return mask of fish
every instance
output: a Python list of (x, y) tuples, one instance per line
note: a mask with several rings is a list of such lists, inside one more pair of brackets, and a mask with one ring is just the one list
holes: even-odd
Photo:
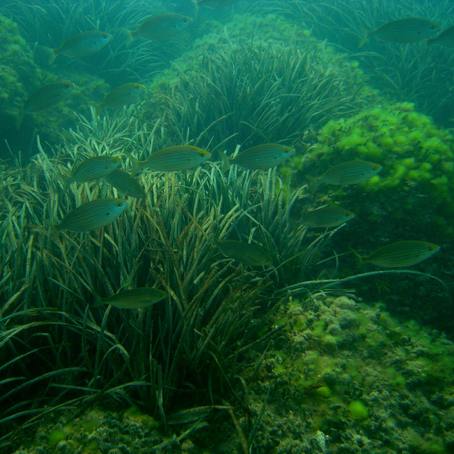
[(360, 160), (350, 160), (352, 161), (347, 161), (332, 167), (326, 171), (326, 173), (320, 177), (319, 182), (320, 183), (342, 186), (357, 184), (366, 181), (381, 171), (382, 166), (372, 162)]
[(224, 240), (217, 243), (218, 247), (222, 253), (227, 257), (232, 258), (248, 266), (271, 266), (273, 259), (273, 257), (270, 251), (263, 247), (257, 244), (233, 240)]
[(361, 258), (363, 262), (386, 268), (405, 267), (415, 265), (429, 258), (440, 250), (440, 246), (429, 242), (416, 240), (405, 240), (388, 244), (377, 249), (368, 256)]
[(454, 48), (454, 25), (444, 30), (438, 35), (433, 38), (432, 38), (427, 41), (429, 45), (437, 44), (451, 48)]
[(67, 230), (75, 232), (85, 232), (97, 229), (113, 222), (124, 212), (128, 205), (126, 201), (121, 199), (102, 199), (88, 202), (81, 205), (66, 215), (62, 221), (56, 227), (57, 230)]
[(177, 145), (161, 149), (151, 154), (150, 158), (144, 161), (136, 161), (134, 165), (134, 172), (146, 169), (164, 172), (185, 170), (194, 168), (199, 166), (211, 157), (211, 154), (206, 150), (190, 145)]
[(141, 38), (160, 41), (172, 39), (177, 36), (177, 33), (193, 22), (191, 17), (175, 13), (166, 13), (147, 17), (141, 22), (135, 30), (129, 32), (130, 35), (130, 39)]
[(242, 167), (249, 169), (260, 169), (265, 170), (276, 166), (294, 154), (294, 148), (274, 143), (266, 143), (259, 145), (247, 149), (237, 154), (232, 160), (232, 162)]
[(413, 43), (429, 39), (429, 38), (433, 37), (439, 27), (439, 25), (429, 19), (416, 17), (408, 17), (392, 21), (386, 23), (374, 30), (367, 33), (364, 39), (359, 43), (359, 47), (361, 47), (368, 41), (369, 37), (374, 36), (384, 41), (399, 43)]
[(114, 109), (128, 105), (133, 104), (139, 101), (146, 87), (142, 84), (138, 83), (127, 83), (114, 88), (109, 94), (108, 93), (105, 97), (97, 107), (98, 114), (102, 109), (109, 108)]
[(31, 93), (25, 102), (23, 108), (17, 117), (16, 126), (18, 130), (23, 122), (25, 115), (43, 111), (55, 106), (66, 99), (71, 93), (71, 89), (77, 86), (69, 80), (63, 80), (41, 86), (35, 91)]
[(25, 103), (24, 107), (24, 111), (29, 112), (38, 112), (54, 106), (62, 101), (71, 93), (71, 89), (77, 87), (73, 82), (66, 80), (62, 80), (42, 86), (32, 93), (30, 94)]
[(77, 34), (72, 36), (63, 42), (59, 48), (54, 49), (54, 61), (57, 56), (62, 55), (74, 58), (82, 58), (96, 53), (101, 50), (110, 43), (113, 37), (111, 34), (104, 32), (94, 30)]
[(116, 169), (104, 178), (105, 180), (123, 194), (137, 198), (145, 198), (145, 191), (137, 179), (125, 171), (120, 169)]
[(120, 167), (121, 163), (120, 158), (109, 156), (99, 156), (97, 157), (89, 158), (83, 161), (73, 169), (71, 176), (67, 179), (67, 184), (70, 184), (74, 182), (82, 183), (98, 179), (105, 177)]
[(169, 295), (165, 292), (156, 288), (146, 287), (141, 287), (133, 289), (123, 290), (109, 297), (98, 299), (95, 304), (95, 306), (106, 304), (108, 304), (121, 309), (143, 309), (151, 306), (161, 301)]
[(307, 212), (303, 216), (303, 224), (309, 227), (318, 228), (335, 227), (345, 223), (354, 218), (355, 214), (337, 205), (332, 204)]

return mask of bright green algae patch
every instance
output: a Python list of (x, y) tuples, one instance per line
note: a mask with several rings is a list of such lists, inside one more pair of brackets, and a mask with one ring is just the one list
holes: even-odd
[[(391, 317), (380, 305), (368, 306), (345, 297), (330, 298), (320, 297), (301, 302), (292, 300), (275, 315), (274, 325), (282, 330), (265, 355), (242, 375), (247, 392), (242, 399), (243, 406), (236, 404), (237, 421), (248, 440), (252, 453), (351, 453), (378, 452), (388, 454), (399, 452), (447, 454), (454, 446), (454, 344), (438, 333), (426, 330), (414, 322), (402, 324)], [(238, 434), (227, 415), (207, 419), (209, 426), (178, 439), (192, 424), (174, 427), (165, 436), (158, 422), (135, 407), (122, 411), (92, 409), (75, 418), (65, 417), (39, 428), (31, 447), (18, 450), (15, 454), (37, 454), (71, 449), (75, 453), (105, 452), (111, 454), (118, 452), (148, 454), (153, 446), (165, 446), (160, 452), (187, 453), (206, 453), (241, 452)]]
[[(426, 330), (414, 322), (403, 324), (394, 319), (379, 305), (370, 307), (345, 297), (332, 298), (321, 297), (303, 302), (295, 301), (282, 308), (275, 321), (285, 331), (280, 345), (267, 354), (259, 371), (259, 379), (250, 395), (256, 415), (260, 420), (255, 439), (257, 452), (317, 452), (350, 453), (374, 452), (387, 453), (404, 452), (427, 453), (431, 451), (420, 446), (439, 446), (445, 454), (454, 446), (454, 345), (438, 332)], [(263, 401), (268, 402), (263, 410)]]
[[(308, 152), (293, 159), (285, 171), (294, 184), (309, 183), (309, 188), (326, 169), (335, 164), (353, 159), (361, 159), (382, 164), (383, 170), (364, 184), (347, 188), (319, 187), (315, 199), (331, 198), (356, 214), (356, 229), (364, 228), (364, 234), (357, 234), (352, 236), (370, 239), (370, 232), (377, 232), (380, 237), (393, 239), (412, 238), (438, 239), (439, 235), (450, 237), (454, 232), (451, 219), (454, 214), (454, 202), (452, 195), (454, 188), (454, 137), (450, 131), (437, 127), (429, 117), (417, 112), (412, 104), (400, 103), (371, 108), (349, 118), (328, 122), (318, 133), (315, 144)], [(410, 227), (408, 219), (412, 220)]]

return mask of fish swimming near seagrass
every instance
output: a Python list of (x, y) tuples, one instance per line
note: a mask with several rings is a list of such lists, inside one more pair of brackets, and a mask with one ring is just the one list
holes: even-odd
[(73, 82), (66, 80), (59, 81), (43, 85), (29, 95), (25, 102), (22, 110), (17, 119), (16, 125), (18, 129), (21, 125), (26, 114), (29, 114), (43, 111), (52, 108), (65, 100), (71, 95), (72, 91), (76, 86)]
[(360, 257), (363, 262), (386, 268), (403, 267), (413, 266), (429, 258), (441, 249), (439, 246), (430, 242), (415, 240), (404, 240), (388, 244), (379, 248), (366, 257)]
[(302, 224), (314, 228), (322, 228), (335, 227), (343, 224), (354, 218), (355, 214), (337, 205), (331, 204), (326, 206), (309, 211), (308, 211), (302, 215)]
[(110, 156), (98, 156), (86, 159), (76, 166), (74, 168), (66, 183), (70, 184), (74, 182), (81, 183), (92, 181), (105, 177), (121, 166), (121, 162), (119, 158)]
[(112, 223), (124, 212), (128, 205), (126, 201), (121, 199), (103, 199), (86, 202), (67, 214), (61, 222), (56, 227), (57, 230), (67, 230), (79, 233), (97, 229)]
[(142, 84), (132, 82), (134, 83), (127, 83), (116, 87), (111, 90), (97, 106), (97, 113), (104, 109), (114, 109), (133, 104), (138, 103), (143, 96), (146, 87)]
[(280, 164), (294, 154), (294, 148), (292, 147), (274, 143), (264, 143), (239, 152), (236, 156), (231, 159), (231, 162), (247, 169), (260, 169), (264, 170), (278, 166)]
[(189, 25), (192, 21), (192, 18), (187, 16), (175, 13), (164, 13), (158, 15), (150, 16), (146, 18), (133, 30), (129, 32), (130, 36), (130, 39), (141, 38), (158, 41), (167, 41), (178, 37), (179, 32)]
[(106, 181), (114, 187), (121, 193), (125, 195), (137, 198), (144, 198), (146, 194), (144, 189), (136, 177), (133, 176), (121, 169), (116, 169), (108, 175), (104, 177), (105, 181)]
[(161, 149), (153, 152), (147, 160), (143, 161), (136, 161), (133, 167), (134, 172), (139, 172), (145, 169), (164, 172), (188, 170), (199, 166), (209, 159), (211, 155), (208, 151), (198, 147), (190, 145), (177, 145)]
[(81, 58), (95, 54), (101, 50), (110, 43), (113, 37), (110, 33), (94, 30), (77, 34), (70, 37), (63, 42), (60, 47), (54, 49), (54, 53), (53, 60), (60, 55), (64, 55), (68, 57), (77, 58)]
[(380, 172), (383, 167), (379, 164), (362, 160), (352, 160), (343, 162), (328, 169), (319, 179), (318, 183), (343, 186), (358, 184), (366, 181)]
[(139, 287), (139, 288), (123, 290), (109, 297), (98, 299), (94, 306), (104, 305), (102, 304), (111, 305), (120, 309), (145, 309), (165, 299), (169, 295), (165, 292), (156, 288), (146, 287)]
[(426, 40), (433, 37), (436, 33), (439, 26), (434, 22), (426, 18), (412, 17), (408, 17), (385, 23), (376, 29), (368, 32), (364, 38), (359, 42), (359, 47), (363, 47), (370, 37), (376, 37), (384, 41), (404, 44), (409, 43), (414, 43)]
[(257, 244), (233, 240), (223, 240), (216, 243), (221, 252), (227, 257), (232, 258), (247, 266), (270, 266), (273, 260), (273, 256), (269, 250)]

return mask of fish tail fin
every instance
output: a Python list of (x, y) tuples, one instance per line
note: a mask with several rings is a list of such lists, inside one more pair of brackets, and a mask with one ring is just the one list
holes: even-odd
[(228, 171), (230, 168), (232, 164), (231, 162), (231, 158), (227, 155), (225, 151), (217, 151), (213, 153), (213, 156), (214, 160), (220, 161), (221, 165), (221, 169), (224, 171)]
[(357, 260), (357, 264), (360, 266), (361, 266), (367, 261), (365, 257), (361, 256), (356, 250), (350, 247), (350, 250), (353, 255), (354, 255)]
[(131, 159), (132, 166), (131, 173), (135, 176), (139, 175), (145, 167), (148, 160), (142, 161), (139, 160), (133, 157), (129, 158)]
[(199, 9), (199, 4), (198, 0), (192, 0), (192, 3), (194, 7), (194, 17), (197, 18), (199, 14), (200, 8)]
[(126, 30), (126, 44), (129, 45), (133, 42), (136, 36), (136, 31)]
[(364, 47), (369, 40), (369, 36), (367, 33), (363, 36), (361, 37), (358, 43), (358, 48), (360, 48)]
[(57, 48), (53, 49), (49, 56), (48, 64), (50, 65), (54, 64), (54, 63), (57, 58), (59, 54), (59, 49)]
[(25, 111), (22, 109), (18, 114), (16, 120), (16, 130), (18, 131), (20, 130), (24, 120), (25, 116)]
[(99, 117), (101, 114), (103, 109), (103, 105), (100, 101), (99, 103), (97, 103), (93, 106), (96, 117)]

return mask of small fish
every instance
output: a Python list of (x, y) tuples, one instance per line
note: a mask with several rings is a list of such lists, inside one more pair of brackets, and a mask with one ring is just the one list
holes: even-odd
[(155, 288), (145, 287), (138, 288), (127, 290), (123, 290), (109, 297), (98, 300), (95, 304), (97, 306), (104, 304), (108, 304), (121, 309), (143, 309), (151, 306), (161, 301), (169, 295), (165, 292)]
[(177, 33), (190, 24), (192, 20), (190, 17), (175, 13), (165, 13), (158, 15), (150, 16), (142, 21), (135, 30), (130, 32), (130, 38), (132, 39), (140, 37), (145, 39), (162, 41), (171, 39), (177, 36)]
[(60, 224), (55, 227), (59, 230), (69, 230), (75, 232), (85, 232), (96, 229), (114, 222), (123, 212), (128, 206), (125, 200), (117, 199), (106, 199), (104, 200), (96, 200), (82, 204), (79, 207), (67, 214)]
[(83, 161), (77, 166), (73, 170), (71, 175), (67, 181), (67, 184), (74, 182), (82, 183), (98, 179), (105, 177), (121, 166), (121, 162), (117, 157), (103, 156), (99, 156), (97, 157), (89, 158)]
[(109, 44), (113, 37), (111, 34), (94, 30), (77, 34), (65, 40), (61, 46), (54, 50), (54, 60), (58, 55), (63, 55), (74, 58), (82, 58), (96, 53), (101, 50), (107, 45)]
[(403, 267), (411, 266), (419, 263), (427, 259), (440, 250), (439, 246), (430, 242), (413, 240), (405, 240), (392, 243), (379, 248), (368, 256), (361, 259), (365, 262), (373, 264), (384, 268)]
[(266, 143), (259, 145), (247, 149), (239, 153), (232, 160), (232, 162), (248, 169), (268, 169), (276, 166), (294, 154), (294, 148), (274, 143)]
[(272, 254), (265, 248), (256, 244), (232, 240), (224, 240), (217, 243), (221, 252), (227, 257), (232, 258), (248, 266), (271, 266), (273, 259)]
[(454, 48), (454, 25), (444, 30), (437, 36), (428, 40), (428, 44), (432, 45), (433, 44), (437, 44), (451, 48)]
[(98, 112), (103, 109), (108, 108), (114, 109), (122, 107), (128, 105), (133, 104), (139, 101), (146, 87), (139, 83), (126, 83), (115, 88), (108, 94), (98, 106)]
[(364, 39), (360, 42), (359, 47), (363, 46), (372, 35), (384, 41), (399, 43), (413, 43), (425, 40), (432, 37), (438, 28), (438, 25), (432, 21), (424, 18), (413, 17), (409, 17), (389, 22), (372, 31), (370, 31)]
[(145, 161), (137, 161), (134, 167), (135, 170), (141, 170), (147, 168), (156, 171), (166, 172), (171, 171), (177, 171), (189, 169), (199, 166), (212, 156), (207, 150), (206, 150), (190, 145), (177, 145), (164, 148), (152, 153), (149, 159)]
[(105, 180), (123, 194), (126, 195), (138, 198), (145, 198), (145, 192), (144, 188), (140, 185), (139, 181), (128, 173), (120, 169), (115, 170), (105, 177)]
[(46, 110), (58, 104), (68, 97), (71, 93), (71, 89), (75, 87), (75, 84), (70, 81), (64, 80), (48, 84), (42, 86), (32, 93), (30, 95), (26, 101), (22, 111), (17, 120), (17, 128), (19, 128), (23, 121), (25, 114), (30, 113), (34, 113)]
[(310, 211), (306, 212), (303, 216), (303, 224), (309, 227), (319, 228), (334, 227), (338, 226), (347, 222), (352, 219), (355, 215), (351, 212), (339, 206), (335, 205), (329, 205)]
[(382, 169), (381, 165), (372, 162), (360, 160), (350, 160), (352, 161), (347, 161), (332, 167), (328, 169), (326, 173), (320, 177), (319, 181), (320, 183), (343, 186), (361, 183), (369, 179), (378, 173)]

